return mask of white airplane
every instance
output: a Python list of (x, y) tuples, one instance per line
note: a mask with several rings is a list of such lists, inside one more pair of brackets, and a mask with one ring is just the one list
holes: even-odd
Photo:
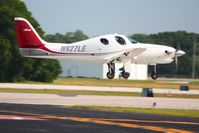
[(25, 57), (40, 58), (62, 59), (71, 60), (77, 60), (90, 62), (101, 63), (105, 63), (108, 65), (108, 69), (107, 76), (109, 79), (113, 79), (115, 75), (115, 63), (123, 63), (123, 68), (121, 73), (122, 77), (127, 79), (130, 75), (131, 63), (142, 64), (146, 64), (153, 65), (154, 69), (151, 75), (152, 79), (159, 78), (156, 69), (156, 64), (165, 64), (170, 63), (176, 58), (185, 54), (185, 52), (171, 47), (160, 45), (152, 44), (140, 43), (134, 40), (123, 35), (115, 34), (111, 34), (100, 36), (82, 41), (77, 42), (69, 44), (61, 43), (50, 43), (43, 40), (38, 34), (31, 24), (24, 18), (16, 17), (15, 20), (15, 24), (18, 43), (19, 50), (21, 55)]

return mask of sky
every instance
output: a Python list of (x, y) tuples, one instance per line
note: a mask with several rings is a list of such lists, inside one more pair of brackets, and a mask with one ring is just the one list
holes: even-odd
[(61, 33), (64, 34), (67, 32), (73, 32), (77, 30), (81, 30), (90, 37), (106, 34), (113, 33), (117, 33), (127, 35), (138, 33), (147, 34), (169, 31), (185, 30), (186, 31), (199, 33), (199, 0), (24, 0), (25, 3), (29, 11), (32, 12), (33, 17), (37, 20), (43, 30), (47, 34)]
[[(37, 20), (43, 30), (47, 34), (51, 34), (60, 33), (64, 34), (67, 32), (73, 32), (77, 30), (81, 30), (90, 37), (107, 34), (113, 33), (117, 33), (127, 35), (131, 35), (136, 33), (147, 34), (169, 31), (173, 31), (184, 30), (188, 32), (194, 32), (199, 33), (199, 0), (23, 0), (35, 19)], [(73, 70), (71, 69), (75, 67), (73, 65), (70, 69), (68, 63), (64, 61), (60, 61), (61, 64), (64, 71), (63, 70), (62, 76), (66, 76), (69, 69)], [(83, 62), (82, 61), (81, 66), (89, 66)], [(89, 72), (91, 67), (87, 67), (89, 70), (84, 70)], [(80, 62), (76, 62), (76, 64), (80, 64)]]

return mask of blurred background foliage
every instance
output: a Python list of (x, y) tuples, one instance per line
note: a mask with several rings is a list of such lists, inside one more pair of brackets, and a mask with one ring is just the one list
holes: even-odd
[(32, 16), (30, 12), (28, 11), (26, 6), (23, 1), (17, 0), (1, 0), (0, 3), (0, 57), (0, 63), (1, 61), (0, 70), (0, 81), (3, 82), (13, 82), (26, 80), (30, 80), (46, 82), (52, 82), (62, 71), (61, 67), (58, 61), (57, 60), (43, 59), (37, 59), (25, 58), (21, 57), (18, 49), (14, 25), (14, 17), (23, 17), (29, 20), (30, 22), (35, 28), (41, 37), (43, 37), (44, 33), (37, 22)]
[[(80, 29), (74, 32), (67, 32), (64, 34), (57, 33), (55, 34), (48, 34), (44, 36), (44, 32), (28, 10), (26, 6), (23, 1), (19, 0), (1, 0), (0, 3), (0, 63), (1, 61), (0, 70), (0, 82), (14, 82), (18, 81), (29, 80), (47, 82), (52, 82), (56, 78), (57, 78), (62, 71), (62, 68), (57, 60), (47, 59), (40, 59), (24, 58), (20, 56), (18, 48), (17, 43), (14, 25), (14, 17), (23, 17), (29, 20), (30, 22), (42, 38), (43, 38), (47, 41), (53, 42), (57, 42), (70, 43), (83, 40), (88, 39), (88, 36), (84, 34)], [(147, 43), (152, 43), (164, 45), (171, 46), (178, 49), (181, 49), (187, 53), (178, 60), (178, 66), (176, 66), (174, 62), (170, 64), (162, 65), (158, 65), (158, 71), (160, 76), (175, 77), (191, 77), (192, 71), (193, 49), (193, 45), (194, 39), (199, 43), (199, 34), (195, 33), (189, 33), (185, 31), (179, 31), (175, 32), (163, 32), (155, 34), (136, 34), (130, 35), (130, 37), (140, 42)], [(198, 56), (199, 52), (199, 46), (197, 46), (196, 53), (196, 77), (199, 77), (199, 60)], [(151, 73), (152, 68), (149, 66), (149, 73)]]

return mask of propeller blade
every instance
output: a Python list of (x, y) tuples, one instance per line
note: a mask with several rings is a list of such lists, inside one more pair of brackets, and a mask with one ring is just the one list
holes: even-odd
[(175, 61), (176, 71), (178, 71), (178, 58), (179, 57), (175, 56)]
[[(174, 53), (175, 62), (176, 72), (178, 72), (178, 57), (179, 57), (185, 54), (185, 52), (181, 50), (177, 49), (176, 49)], [(178, 45), (178, 47), (179, 47), (179, 46)]]

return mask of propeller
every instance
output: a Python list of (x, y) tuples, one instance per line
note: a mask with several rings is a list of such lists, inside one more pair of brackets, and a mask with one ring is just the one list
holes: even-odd
[[(175, 56), (175, 66), (177, 72), (178, 70), (178, 58), (175, 54), (174, 58)], [(176, 51), (178, 51), (177, 48)]]
[(174, 51), (174, 56), (177, 57), (179, 57), (185, 54), (185, 52), (181, 50), (176, 49), (175, 53)]
[(176, 67), (176, 71), (178, 71), (178, 57), (179, 57), (185, 54), (185, 52), (181, 50), (177, 49), (176, 49), (174, 53), (175, 63)]
[(174, 51), (172, 50), (165, 50), (165, 53), (168, 55), (173, 55), (173, 57), (175, 61), (175, 67), (177, 72), (178, 70), (178, 57), (179, 57), (185, 54), (185, 52), (181, 50), (179, 50), (180, 48), (179, 44), (177, 49), (174, 49)]

